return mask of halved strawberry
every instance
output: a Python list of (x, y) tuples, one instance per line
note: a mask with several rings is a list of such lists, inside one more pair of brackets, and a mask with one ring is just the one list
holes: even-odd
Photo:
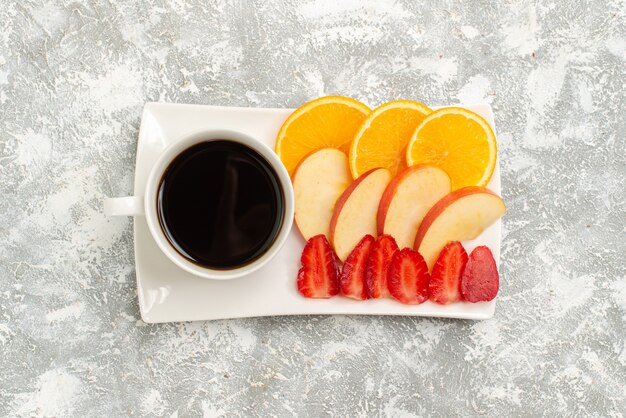
[(490, 301), (494, 299), (498, 292), (499, 286), (499, 277), (495, 260), (489, 248), (485, 246), (479, 246), (474, 249), (469, 256), (469, 259), (461, 277), (460, 290), (464, 299), (470, 302)]
[(368, 295), (365, 285), (365, 275), (368, 259), (375, 240), (372, 235), (365, 235), (348, 256), (344, 264), (339, 278), (340, 286), (340, 293), (344, 296), (359, 300), (367, 299)]
[(301, 260), (301, 267), (298, 273), (297, 283), (298, 291), (304, 296), (310, 298), (329, 298), (339, 293), (338, 269), (334, 252), (325, 236), (321, 234), (311, 237), (308, 241), (302, 253)]
[(398, 245), (393, 237), (389, 235), (380, 235), (377, 239), (372, 248), (368, 261), (366, 276), (366, 286), (368, 294), (370, 298), (381, 298), (390, 296), (387, 285), (387, 277), (389, 265), (393, 256), (398, 249)]
[(459, 301), (462, 297), (460, 290), (460, 279), (468, 259), (468, 256), (462, 244), (457, 240), (446, 245), (439, 255), (436, 262), (433, 267), (429, 287), (429, 296), (431, 300), (439, 304), (447, 304)]
[(422, 303), (428, 299), (428, 286), (430, 278), (427, 265), (423, 257), (416, 251), (406, 248), (395, 253), (390, 264), (387, 278), (389, 293), (396, 299), (402, 303), (407, 304), (418, 304)]

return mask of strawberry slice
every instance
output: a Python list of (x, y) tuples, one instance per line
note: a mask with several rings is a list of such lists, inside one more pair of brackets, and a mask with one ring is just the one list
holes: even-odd
[(439, 255), (436, 262), (433, 267), (429, 287), (429, 295), (430, 299), (439, 304), (449, 304), (458, 301), (462, 299), (460, 288), (460, 279), (468, 260), (468, 256), (463, 246), (460, 242), (456, 241), (446, 245)]
[(339, 293), (338, 269), (336, 261), (336, 257), (328, 241), (324, 235), (320, 234), (310, 238), (305, 246), (301, 256), (301, 267), (298, 273), (297, 283), (298, 291), (304, 296), (310, 298), (329, 298)]
[(374, 244), (369, 257), (366, 274), (366, 286), (368, 294), (370, 298), (381, 298), (390, 296), (387, 284), (387, 277), (389, 265), (393, 256), (398, 249), (398, 245), (393, 237), (389, 235), (380, 235)]
[(406, 248), (395, 253), (390, 264), (387, 278), (388, 284), (388, 290), (393, 297), (402, 303), (407, 304), (418, 304), (422, 303), (428, 299), (428, 286), (430, 278), (427, 265), (423, 257), (416, 251)]
[(340, 293), (344, 296), (359, 300), (368, 299), (367, 290), (365, 284), (365, 277), (367, 264), (373, 244), (376, 241), (372, 235), (365, 235), (359, 242), (346, 259), (339, 279), (340, 285)]
[(469, 259), (461, 277), (460, 287), (461, 293), (464, 299), (470, 302), (490, 301), (494, 299), (498, 292), (499, 286), (499, 278), (496, 263), (491, 252), (487, 246), (479, 246), (474, 249), (469, 256)]

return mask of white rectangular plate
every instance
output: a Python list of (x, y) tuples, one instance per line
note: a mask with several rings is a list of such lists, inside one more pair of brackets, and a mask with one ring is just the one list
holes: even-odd
[[(306, 299), (296, 291), (296, 277), (304, 241), (294, 226), (283, 249), (271, 262), (250, 276), (228, 281), (214, 281), (196, 277), (180, 269), (161, 253), (151, 235), (143, 217), (136, 217), (134, 225), (136, 272), (139, 301), (142, 319), (149, 323), (204, 320), (279, 315), (336, 314), (425, 316), (470, 319), (487, 319), (494, 315), (495, 301), (474, 304), (464, 302), (443, 306), (428, 301), (420, 305), (403, 305), (391, 299), (356, 301), (338, 296), (327, 300)], [(135, 195), (142, 195), (150, 170), (160, 154), (169, 144), (197, 131), (211, 129), (230, 129), (239, 131), (261, 140), (273, 148), (277, 132), (293, 109), (234, 108), (196, 105), (149, 103), (144, 108), (138, 142), (135, 178)], [(499, 264), (501, 224), (499, 220), (475, 240), (463, 242), (468, 252), (478, 245), (488, 245)], [(481, 115), (495, 128), (491, 107), (487, 105), (462, 106)], [(499, 166), (498, 165), (488, 187), (500, 195), (500, 179)]]

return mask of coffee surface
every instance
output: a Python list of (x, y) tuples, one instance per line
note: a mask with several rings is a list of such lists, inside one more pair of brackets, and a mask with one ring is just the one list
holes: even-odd
[(198, 144), (184, 151), (174, 159), (162, 177), (157, 198), (158, 212), (161, 226), (167, 238), (180, 254), (194, 263), (213, 269), (230, 269), (245, 265), (260, 257), (272, 244), (278, 234), (283, 220), (284, 198), (277, 175), (271, 166), (259, 153), (240, 143), (224, 140), (216, 140)]

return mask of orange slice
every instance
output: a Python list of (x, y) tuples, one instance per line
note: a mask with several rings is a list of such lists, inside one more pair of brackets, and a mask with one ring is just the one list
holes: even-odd
[(387, 168), (394, 177), (396, 173), (406, 167), (406, 147), (415, 129), (432, 110), (423, 104), (413, 101), (400, 100), (389, 102), (378, 107), (364, 120), (351, 145), (349, 159), (352, 176), (356, 179), (362, 174), (374, 168)]
[(497, 147), (495, 135), (487, 122), (477, 114), (463, 108), (451, 107), (434, 111), (417, 127), (407, 148), (406, 157), (407, 165), (424, 164), (438, 166), (447, 172), (451, 179), (452, 191), (467, 186), (485, 186), (489, 181), (494, 170), (497, 156)]
[(276, 142), (275, 151), (287, 169), (290, 175), (292, 175), (298, 163), (306, 156), (312, 152), (324, 148), (336, 148), (348, 154), (350, 144), (359, 126), (371, 111), (366, 105), (351, 98), (339, 96), (325, 96), (307, 103), (294, 111), (287, 119), (279, 131)]

